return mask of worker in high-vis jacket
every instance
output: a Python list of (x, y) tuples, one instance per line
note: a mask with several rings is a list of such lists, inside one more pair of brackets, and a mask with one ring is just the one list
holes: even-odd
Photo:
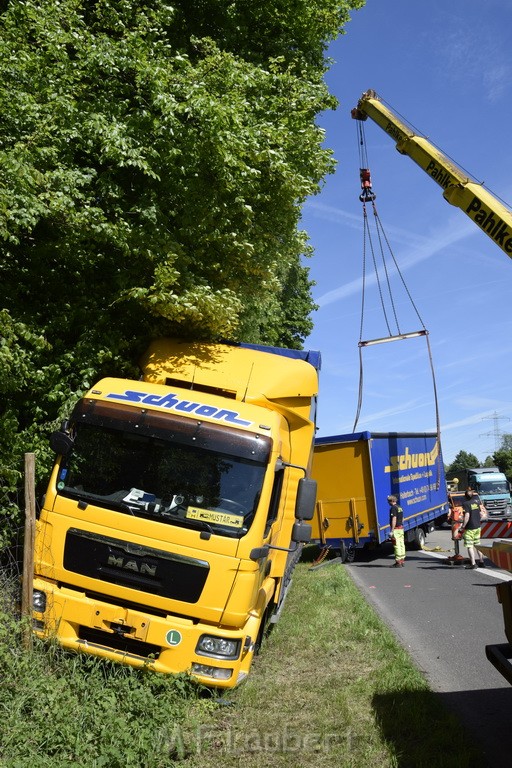
[(388, 495), (387, 500), (390, 506), (390, 537), (394, 547), (395, 563), (390, 567), (403, 567), (405, 562), (405, 556), (406, 552), (405, 547), (403, 520), (403, 510), (398, 504), (398, 498), (394, 495)]
[(462, 505), (464, 515), (462, 532), (465, 546), (468, 552), (470, 563), (463, 567), (470, 569), (485, 568), (483, 556), (477, 549), (480, 543), (481, 527), (481, 522), (487, 518), (487, 512), (478, 495), (469, 487), (465, 492), (465, 500)]

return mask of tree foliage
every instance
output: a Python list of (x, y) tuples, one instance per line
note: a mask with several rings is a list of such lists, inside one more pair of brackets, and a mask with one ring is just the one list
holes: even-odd
[(455, 457), (454, 461), (446, 469), (447, 473), (457, 472), (458, 471), (469, 468), (473, 468), (481, 466), (476, 456), (463, 450), (460, 450)]
[(493, 456), (494, 460), (493, 465), (498, 467), (499, 470), (504, 473), (509, 480), (512, 480), (512, 450), (498, 450)]
[(504, 433), (502, 436), (500, 449), (494, 453), (493, 457), (494, 463), (507, 477), (512, 482), (512, 434), (508, 433)]
[(503, 433), (501, 436), (501, 442), (499, 450), (502, 451), (512, 451), (512, 433)]
[(487, 456), (484, 461), (479, 461), (476, 456), (463, 450), (459, 451), (454, 460), (446, 469), (446, 473), (454, 473), (463, 469), (479, 467), (490, 467), (494, 466), (504, 473), (511, 482), (512, 480), (512, 434), (503, 434), (500, 448), (491, 456)]
[(311, 283), (301, 259), (309, 254), (306, 236), (299, 228), (301, 206), (333, 168), (333, 159), (315, 119), (321, 111), (336, 106), (324, 83), (326, 45), (342, 31), (350, 11), (361, 6), (364, 0), (231, 0), (179, 0), (171, 5), (161, 0), (14, 0), (0, 3), (0, 224), (2, 301), (0, 319), (0, 458), (4, 511), (17, 508), (12, 495), (18, 486), (22, 453), (36, 449), (42, 473), (47, 469), (46, 435), (98, 375), (132, 375), (139, 354), (149, 337), (164, 334), (282, 344), (299, 348), (311, 328)]

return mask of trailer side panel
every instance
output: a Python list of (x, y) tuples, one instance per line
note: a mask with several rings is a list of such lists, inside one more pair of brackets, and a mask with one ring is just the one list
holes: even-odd
[(448, 507), (444, 469), (439, 441), (435, 433), (378, 433), (363, 432), (316, 439), (312, 473), (318, 484), (317, 513), (313, 528), (313, 539), (320, 543), (342, 548), (359, 548), (367, 544), (380, 544), (389, 537), (389, 505), (386, 498), (395, 493), (404, 511), (404, 527), (409, 541), (414, 541), (413, 533), (419, 528), (426, 534), (435, 519), (446, 515)]

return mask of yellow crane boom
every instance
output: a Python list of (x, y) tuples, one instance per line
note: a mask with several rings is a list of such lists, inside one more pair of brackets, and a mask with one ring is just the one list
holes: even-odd
[(429, 175), (443, 190), (443, 196), (448, 202), (464, 211), (508, 256), (512, 258), (512, 211), (501, 202), (481, 184), (472, 179), (425, 137), (417, 134), (407, 125), (386, 105), (373, 90), (368, 90), (361, 97), (351, 114), (354, 119), (365, 120), (369, 117), (394, 139), (399, 153), (407, 155)]

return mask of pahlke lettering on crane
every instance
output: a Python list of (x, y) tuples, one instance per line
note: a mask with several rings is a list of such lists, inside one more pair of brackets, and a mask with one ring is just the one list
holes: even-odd
[(438, 165), (435, 161), (430, 161), (427, 166), (425, 170), (441, 187), (445, 189), (451, 184), (453, 184), (453, 178), (449, 172), (445, 170), (442, 166)]
[(207, 405), (192, 401), (184, 400), (180, 400), (173, 392), (162, 396), (146, 392), (127, 390), (123, 393), (110, 393), (106, 395), (106, 398), (169, 409), (177, 412), (192, 413), (196, 416), (201, 416), (214, 419), (219, 421), (223, 421), (240, 426), (250, 426), (252, 422), (239, 418), (239, 413), (235, 411), (224, 409), (219, 409), (213, 406)]
[(398, 142), (402, 140), (403, 136), (402, 132), (390, 121), (389, 121), (384, 130)]
[(481, 201), (475, 196), (467, 208), (466, 213), (508, 254), (512, 254), (512, 233), (500, 217), (485, 207)]

